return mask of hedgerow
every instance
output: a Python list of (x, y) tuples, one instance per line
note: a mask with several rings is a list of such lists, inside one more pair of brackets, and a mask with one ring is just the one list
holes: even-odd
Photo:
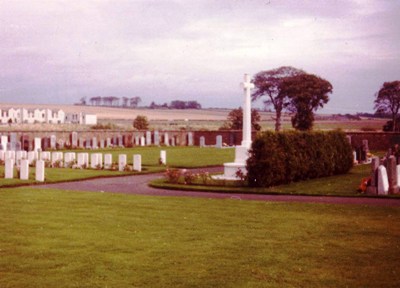
[(345, 136), (343, 132), (338, 131), (322, 132), (302, 132), (293, 131), (280, 133), (270, 132), (265, 132), (259, 135), (252, 145), (250, 152), (250, 156), (247, 162), (248, 177), (249, 185), (255, 187), (267, 187), (315, 178), (347, 173), (352, 168), (353, 162), (352, 148)]

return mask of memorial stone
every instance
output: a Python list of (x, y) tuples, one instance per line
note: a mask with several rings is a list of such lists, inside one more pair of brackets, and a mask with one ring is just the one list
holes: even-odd
[(91, 145), (91, 140), (89, 139), (87, 139), (85, 143), (85, 148), (87, 149), (91, 149), (92, 148)]
[(79, 138), (78, 144), (79, 148), (83, 149), (85, 147), (84, 143), (84, 139), (83, 138)]
[(154, 131), (154, 145), (159, 146), (160, 144), (160, 138), (159, 131)]
[(40, 159), (46, 161), (46, 160), (50, 160), (51, 156), (51, 153), (47, 151), (42, 151), (40, 154)]
[(5, 161), (5, 151), (4, 150), (0, 150), (0, 159), (1, 161)]
[(112, 154), (105, 154), (104, 157), (104, 169), (110, 169), (112, 165)]
[(93, 137), (92, 140), (92, 149), (98, 149), (97, 137)]
[(140, 154), (134, 154), (133, 157), (133, 169), (134, 171), (138, 171), (140, 172), (142, 171), (141, 156)]
[(200, 140), (200, 147), (205, 147), (206, 146), (205, 143), (205, 137), (203, 136), (201, 136), (199, 142)]
[(51, 135), (50, 138), (50, 149), (51, 149), (55, 150), (56, 148), (57, 140), (56, 142), (56, 137), (55, 135)]
[(76, 153), (74, 152), (66, 152), (64, 155), (64, 167), (72, 167), (74, 162), (75, 162), (76, 157)]
[(105, 140), (104, 139), (100, 139), (100, 148), (103, 149), (105, 148)]
[(23, 159), (21, 162), (20, 167), (20, 179), (23, 180), (29, 180), (29, 161), (27, 159)]
[(6, 158), (5, 163), (5, 179), (12, 179), (14, 174), (14, 159), (8, 158)]
[(145, 138), (143, 135), (140, 139), (140, 142), (141, 146), (145, 146), (146, 145)]
[(387, 195), (388, 193), (389, 188), (388, 177), (386, 168), (382, 165), (381, 164), (378, 168), (378, 180), (377, 191), (378, 195)]
[(77, 166), (81, 168), (85, 166), (86, 167), (87, 167), (86, 158), (88, 153), (77, 153)]
[(393, 156), (393, 155), (389, 157), (387, 165), (388, 183), (389, 185), (388, 194), (395, 194), (399, 192), (399, 188), (397, 180), (397, 162), (395, 156)]
[(150, 131), (146, 131), (146, 145), (148, 146), (152, 144), (151, 133)]
[(8, 142), (6, 147), (6, 151), (14, 151), (13, 146), (12, 148), (12, 143)]
[(123, 140), (123, 136), (122, 135), (118, 135), (117, 139), (118, 143), (118, 147), (124, 147)]
[(170, 145), (169, 140), (169, 136), (168, 132), (165, 132), (164, 135), (164, 143), (167, 147), (168, 146)]
[(37, 137), (35, 137), (34, 140), (34, 151), (39, 152), (42, 150), (41, 142), (41, 138)]
[(136, 146), (140, 146), (140, 138), (137, 134), (135, 137), (135, 144)]
[(106, 139), (106, 146), (107, 148), (111, 147), (112, 143), (111, 145), (111, 139), (112, 138), (108, 137)]
[(10, 136), (10, 143), (11, 145), (10, 150), (17, 151), (16, 147), (17, 139), (17, 134), (15, 133), (11, 133)]
[(193, 146), (193, 134), (192, 132), (188, 132), (187, 139), (188, 137), (188, 140), (187, 145), (189, 146)]
[(1, 138), (1, 143), (5, 151), (6, 150), (7, 150), (8, 137), (4, 135), (2, 135)]
[(127, 155), (125, 154), (119, 154), (118, 161), (118, 165), (119, 171), (124, 171), (124, 169), (127, 164)]
[(172, 136), (171, 139), (171, 146), (175, 146), (176, 145), (176, 141), (175, 136)]
[(71, 133), (71, 147), (73, 148), (77, 148), (78, 146), (78, 133), (74, 131), (74, 132)]
[(222, 137), (221, 135), (217, 135), (216, 138), (216, 148), (222, 148)]
[(15, 143), (15, 151), (21, 151), (22, 149), (21, 141), (20, 143), (19, 141)]
[(43, 182), (45, 179), (45, 162), (42, 160), (37, 160), (36, 163), (36, 171), (35, 180), (41, 182)]
[(29, 151), (27, 154), (27, 156), (29, 164), (30, 165), (36, 160), (38, 159), (38, 152), (34, 151)]
[(166, 151), (165, 150), (161, 150), (160, 153), (160, 160), (161, 164), (166, 165), (167, 161), (166, 155)]
[(96, 169), (100, 163), (99, 164), (99, 160), (98, 153), (92, 153), (90, 156), (90, 166), (92, 169)]

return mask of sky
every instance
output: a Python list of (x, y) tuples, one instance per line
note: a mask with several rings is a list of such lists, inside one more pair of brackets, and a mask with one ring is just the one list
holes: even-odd
[[(218, 107), (235, 108), (242, 104), (243, 93), (239, 85), (245, 72), (252, 76), (261, 71), (274, 69), (283, 66), (292, 66), (328, 80), (334, 86), (329, 102), (321, 112), (328, 113), (372, 112), (375, 95), (384, 82), (400, 80), (400, 0), (239, 0), (173, 0), (89, 1), (73, 0), (63, 1), (13, 0), (0, 0), (0, 102), (13, 103), (56, 104), (70, 104), (78, 102), (83, 97), (89, 98), (94, 96), (141, 97), (143, 106), (152, 102), (161, 103), (177, 100), (196, 100), (204, 107)], [(263, 107), (260, 101), (253, 106)]]

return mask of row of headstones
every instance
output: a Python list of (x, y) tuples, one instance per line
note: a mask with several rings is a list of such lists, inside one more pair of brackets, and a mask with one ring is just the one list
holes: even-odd
[[(64, 167), (68, 167), (70, 163), (74, 163), (77, 159), (76, 168), (89, 167), (89, 153), (81, 153), (67, 152), (63, 154), (62, 152), (53, 152), (50, 160), (49, 152), (42, 152), (39, 159), (29, 159), (21, 158), (18, 163), (13, 157), (5, 158), (5, 179), (12, 179), (14, 175), (14, 169), (16, 164), (20, 171), (20, 180), (29, 180), (29, 165), (36, 161), (36, 181), (44, 181), (44, 177), (45, 161), (49, 161), (53, 164), (64, 159)], [(96, 169), (103, 167), (103, 153), (92, 153), (90, 156), (90, 168)], [(140, 172), (142, 169), (142, 160), (140, 154), (133, 154), (133, 170)], [(127, 154), (120, 154), (118, 157), (118, 171), (124, 171), (127, 164)], [(104, 154), (104, 169), (110, 169), (112, 165), (112, 154)], [(166, 151), (162, 150), (160, 153), (160, 163), (166, 165)]]
[[(112, 138), (100, 139), (98, 140), (96, 136), (91, 139), (78, 138), (78, 132), (71, 132), (71, 143), (72, 147), (76, 147), (90, 149), (106, 148), (115, 146), (120, 147), (126, 146), (126, 141), (122, 135), (116, 136)], [(161, 145), (161, 137), (159, 131), (154, 131), (154, 140), (150, 131), (146, 131), (146, 136), (132, 136), (132, 141), (135, 146), (148, 146), (153, 144), (157, 146)], [(0, 151), (17, 151), (24, 150), (23, 144), (17, 140), (16, 133), (12, 133), (10, 137), (10, 142), (8, 142), (8, 137), (3, 135), (1, 136), (0, 145)], [(55, 135), (45, 138), (35, 137), (33, 143), (33, 151), (47, 150), (49, 148), (53, 150), (57, 148), (57, 140)], [(175, 136), (169, 139), (168, 133), (164, 132), (164, 144), (167, 146), (176, 146)], [(215, 147), (219, 148), (223, 148), (222, 135), (216, 135), (216, 143)], [(193, 146), (194, 144), (193, 133), (188, 131), (188, 146)], [(206, 147), (205, 136), (200, 136), (200, 147)], [(65, 143), (62, 140), (60, 147), (63, 148)]]
[(370, 184), (367, 188), (366, 193), (373, 195), (383, 195), (394, 194), (399, 193), (400, 175), (400, 167), (397, 163), (396, 157), (392, 155), (385, 159), (381, 160), (377, 157), (373, 157), (371, 163), (371, 180)]

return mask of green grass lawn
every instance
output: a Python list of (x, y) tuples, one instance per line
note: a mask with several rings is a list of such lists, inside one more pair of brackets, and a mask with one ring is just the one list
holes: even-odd
[(280, 203), (249, 201), (140, 196), (100, 193), (67, 192), (20, 187), (0, 190), (0, 287), (399, 287), (400, 229), (400, 209), (368, 206)]
[[(126, 154), (127, 158), (128, 164), (132, 165), (133, 155), (138, 154), (142, 155), (142, 164), (143, 168), (142, 173), (156, 172), (165, 171), (165, 166), (159, 164), (160, 150), (167, 150), (167, 166), (174, 167), (191, 168), (222, 165), (223, 163), (233, 161), (234, 155), (234, 149), (228, 149), (207, 148), (191, 147), (139, 147), (141, 148), (119, 149), (108, 149), (92, 151), (88, 153), (111, 153), (113, 156), (113, 162), (118, 162), (118, 154)], [(45, 168), (45, 179), (46, 183), (50, 183), (71, 181), (101, 177), (107, 177), (137, 174), (137, 172), (123, 172), (103, 170), (81, 169), (55, 168)], [(14, 175), (15, 179), (4, 179), (4, 166), (0, 166), (0, 187), (6, 187), (23, 185), (36, 183), (35, 178), (35, 169), (30, 167), (30, 180), (21, 180), (17, 179), (17, 174), (15, 169)], [(83, 150), (77, 150), (74, 152), (83, 152)]]
[[(207, 185), (203, 185), (201, 179), (198, 180), (196, 185), (174, 184), (168, 183), (166, 179), (158, 179), (151, 182), (151, 186), (157, 188), (181, 190), (202, 191), (216, 192), (243, 193), (270, 194), (310, 195), (351, 196), (368, 196), (357, 191), (362, 179), (369, 176), (370, 170), (370, 165), (359, 165), (352, 168), (350, 172), (346, 174), (309, 180), (307, 181), (294, 182), (289, 184), (266, 188), (251, 188), (227, 181), (217, 181), (209, 180)], [(384, 196), (382, 197), (393, 197), (400, 198), (400, 194)]]

